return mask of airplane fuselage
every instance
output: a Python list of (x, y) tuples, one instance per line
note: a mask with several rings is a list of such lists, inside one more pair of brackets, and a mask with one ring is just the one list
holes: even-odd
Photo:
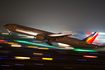
[(51, 37), (47, 36), (50, 34), (54, 34), (54, 33), (41, 30), (37, 29), (24, 26), (15, 24), (8, 24), (4, 26), (4, 27), (10, 31), (16, 32), (29, 35), (34, 36), (37, 38), (35, 39), (42, 40), (49, 40), (51, 43), (51, 41), (56, 42), (58, 42), (66, 44), (73, 46), (77, 46), (86, 47), (96, 47), (96, 45), (92, 44), (88, 44), (88, 43), (82, 40), (77, 39), (69, 37), (65, 36), (67, 37)]

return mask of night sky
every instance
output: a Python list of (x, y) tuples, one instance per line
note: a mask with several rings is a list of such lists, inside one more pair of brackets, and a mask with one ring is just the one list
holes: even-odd
[(98, 31), (105, 32), (105, 0), (0, 0), (0, 30), (3, 31), (6, 29), (2, 26), (8, 23), (19, 24), (31, 27), (36, 28), (43, 30), (54, 32), (71, 31)]

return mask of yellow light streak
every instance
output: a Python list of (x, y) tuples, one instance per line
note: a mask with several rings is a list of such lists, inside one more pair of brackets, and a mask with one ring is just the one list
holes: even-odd
[(29, 48), (38, 48), (38, 46), (26, 46)]
[(42, 58), (42, 60), (53, 60), (53, 58)]
[(15, 57), (15, 59), (24, 59), (22, 60), (26, 59), (30, 59), (30, 57)]
[(8, 42), (5, 43), (12, 44), (18, 45), (18, 43)]
[(37, 48), (40, 49), (48, 50), (50, 48)]

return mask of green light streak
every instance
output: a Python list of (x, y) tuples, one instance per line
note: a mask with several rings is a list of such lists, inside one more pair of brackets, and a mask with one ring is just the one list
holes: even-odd
[(78, 51), (89, 52), (98, 52), (95, 50), (91, 50), (79, 49), (73, 49), (74, 51)]
[(16, 42), (25, 43), (34, 45), (47, 47), (54, 48), (64, 49), (65, 48), (61, 48), (53, 46), (40, 44), (30, 42), (26, 41), (14, 40)]
[(1, 49), (3, 47), (1, 46), (0, 46)]

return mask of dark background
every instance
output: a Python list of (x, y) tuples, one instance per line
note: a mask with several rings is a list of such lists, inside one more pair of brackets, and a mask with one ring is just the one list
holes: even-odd
[(0, 0), (0, 30), (2, 31), (6, 31), (3, 27), (3, 25), (8, 23), (19, 24), (31, 27), (49, 31), (54, 32), (70, 31), (98, 31), (105, 32), (105, 13), (105, 0)]

